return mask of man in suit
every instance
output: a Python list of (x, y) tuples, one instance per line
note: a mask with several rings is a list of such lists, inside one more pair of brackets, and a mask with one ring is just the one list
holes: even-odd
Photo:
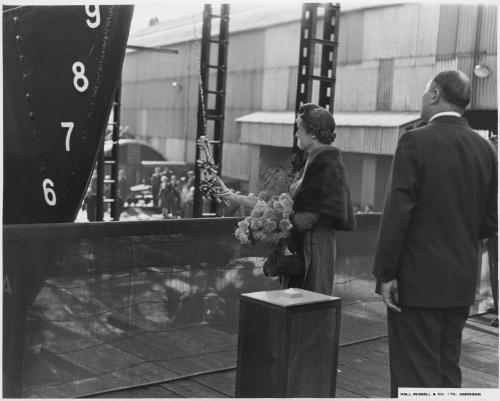
[(459, 365), (462, 332), (469, 312), (469, 308), (474, 302), (478, 271), (478, 241), (495, 233), (497, 229), (497, 156), (491, 144), (470, 128), (461, 116), (471, 98), (471, 81), (462, 71), (450, 70), (438, 73), (428, 84), (422, 96), (421, 115), (428, 124), (404, 134), (399, 140), (394, 158), (380, 229), (373, 273), (377, 280), (376, 292), (382, 295), (387, 308), (391, 381), (391, 397), (398, 397), (398, 387), (461, 387), (461, 373)]

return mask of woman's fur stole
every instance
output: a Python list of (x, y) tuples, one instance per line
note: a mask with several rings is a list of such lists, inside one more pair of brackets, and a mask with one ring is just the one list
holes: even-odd
[(329, 216), (332, 221), (333, 228), (337, 230), (352, 230), (355, 224), (350, 193), (346, 180), (345, 169), (339, 148), (331, 147), (321, 151), (307, 164), (302, 183), (295, 196), (294, 201), (294, 212), (311, 212)]

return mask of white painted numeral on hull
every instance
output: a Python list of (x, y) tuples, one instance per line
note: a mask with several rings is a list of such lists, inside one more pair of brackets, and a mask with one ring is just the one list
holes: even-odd
[(73, 62), (72, 69), (74, 76), (73, 83), (76, 90), (80, 92), (84, 92), (88, 87), (89, 86), (89, 82), (87, 78), (84, 74), (85, 74), (85, 68), (84, 64), (78, 61), (74, 63)]
[(46, 203), (50, 206), (55, 206), (56, 204), (56, 194), (54, 190), (54, 185), (53, 181), (47, 178), (43, 180), (42, 187), (43, 187), (44, 195)]
[(91, 19), (87, 19), (86, 22), (89, 27), (93, 29), (98, 27), (100, 24), (100, 17), (99, 6), (95, 5), (85, 5), (85, 9), (87, 16)]
[(63, 128), (67, 128), (66, 141), (65, 140), (66, 146), (66, 151), (69, 152), (70, 150), (70, 139), (72, 131), (74, 127), (74, 123), (72, 122), (61, 122), (61, 127)]

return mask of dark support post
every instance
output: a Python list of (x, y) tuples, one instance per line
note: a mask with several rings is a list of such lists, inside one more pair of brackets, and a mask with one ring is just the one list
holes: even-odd
[(104, 151), (104, 134), (101, 138), (101, 144), (99, 147), (99, 152), (96, 169), (97, 174), (96, 197), (96, 221), (103, 221), (104, 211), (104, 205), (103, 198), (104, 190), (103, 192), (104, 182), (104, 160), (105, 156)]
[[(295, 112), (297, 113), (301, 105), (312, 101), (313, 89), (313, 81), (320, 81), (318, 104), (333, 113), (334, 96), (334, 92), (336, 77), (336, 71), (339, 25), (340, 13), (340, 6), (329, 3), (304, 3), (302, 9), (301, 33), (300, 40), (297, 87)], [(315, 45), (321, 45), (320, 75), (314, 75)], [(318, 10), (320, 7), (324, 8), (322, 37), (316, 37), (318, 18)], [(298, 151), (295, 135), (297, 128), (294, 124), (293, 152)]]
[[(214, 130), (214, 161), (218, 168), (218, 175), (221, 176), (222, 170), (223, 142), (224, 138), (225, 104), (226, 85), (227, 65), (228, 34), (229, 28), (229, 4), (222, 4), (221, 8), (218, 56), (217, 73), (216, 94), (215, 92), (216, 102), (214, 114), (216, 116)], [(210, 208), (211, 213), (215, 214), (217, 210), (217, 202), (212, 200)]]
[(336, 71), (339, 27), (339, 10), (332, 6), (325, 6), (324, 17), (323, 35), (322, 46), (321, 64), (319, 101), (318, 104), (333, 113), (334, 103), (334, 91), (336, 79)]
[[(98, 157), (96, 169), (97, 173), (97, 196), (96, 221), (103, 221), (104, 215), (105, 205), (110, 205), (110, 218), (115, 221), (119, 220), (121, 209), (121, 203), (118, 194), (119, 149), (120, 123), (121, 87), (121, 72), (117, 81), (112, 109), (113, 117), (113, 121), (107, 126), (112, 125), (112, 131), (111, 140), (112, 144), (109, 156), (105, 154), (104, 146), (106, 133), (102, 136), (101, 145), (99, 146), (100, 152)], [(110, 179), (105, 178), (106, 166), (110, 166)], [(104, 186), (109, 185), (109, 193), (105, 193)]]
[(112, 139), (112, 146), (110, 159), (113, 163), (111, 164), (110, 195), (110, 204), (111, 202), (110, 212), (112, 220), (118, 221), (122, 207), (123, 199), (120, 203), (118, 195), (118, 181), (119, 159), (119, 147), (120, 125), (121, 94), (121, 87), (122, 85), (121, 72), (119, 76), (113, 104), (113, 116)]
[[(197, 138), (209, 135), (206, 131), (206, 121), (207, 97), (206, 91), (208, 86), (209, 74), (209, 69), (207, 68), (210, 58), (210, 44), (209, 40), (211, 32), (211, 19), (210, 17), (212, 10), (211, 4), (205, 4), (204, 8), (203, 17), (200, 64), (199, 100), (197, 118), (198, 122), (197, 127)], [(203, 200), (200, 188), (200, 182), (201, 178), (200, 173), (200, 169), (195, 164), (195, 182), (194, 205), (193, 217), (201, 217), (203, 212)], [(200, 150), (196, 143), (196, 162), (200, 157)]]
[[(224, 133), (227, 63), (227, 56), (229, 33), (229, 4), (221, 4), (220, 15), (213, 15), (211, 5), (206, 4), (204, 9), (200, 61), (200, 87), (198, 113), (198, 124), (197, 137), (206, 136), (213, 147), (214, 162), (218, 167), (217, 174), (221, 176)], [(215, 216), (217, 211), (217, 203), (214, 199), (210, 203), (209, 213), (203, 213), (203, 199), (200, 190), (200, 170), (196, 165), (195, 174), (194, 217)], [(218, 39), (211, 39), (212, 18), (220, 18)], [(217, 65), (210, 65), (211, 42), (218, 45)], [(215, 89), (210, 89), (209, 76), (210, 69), (217, 70)], [(215, 109), (208, 109), (208, 97), (215, 95)], [(214, 133), (208, 133), (209, 127), (205, 125), (209, 121), (214, 121)], [(199, 150), (196, 146), (196, 161), (200, 156)]]

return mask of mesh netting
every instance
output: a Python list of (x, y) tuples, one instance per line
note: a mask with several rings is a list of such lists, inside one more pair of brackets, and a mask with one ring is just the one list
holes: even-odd
[[(28, 309), (22, 383), (22, 397), (74, 397), (150, 383), (155, 383), (206, 372), (235, 368), (236, 358), (239, 298), (241, 293), (279, 288), (277, 281), (262, 274), (263, 253), (238, 253), (233, 235), (236, 219), (211, 219), (198, 222), (119, 223), (68, 225), (44, 231), (43, 226), (12, 235), (4, 231), (4, 259), (11, 271), (14, 263), (44, 272), (36, 299)], [(341, 344), (385, 335), (385, 312), (379, 298), (375, 296), (371, 269), (378, 217), (374, 216), (358, 223), (357, 232), (339, 233), (334, 295), (342, 298)], [(30, 241), (30, 248), (22, 244)]]

